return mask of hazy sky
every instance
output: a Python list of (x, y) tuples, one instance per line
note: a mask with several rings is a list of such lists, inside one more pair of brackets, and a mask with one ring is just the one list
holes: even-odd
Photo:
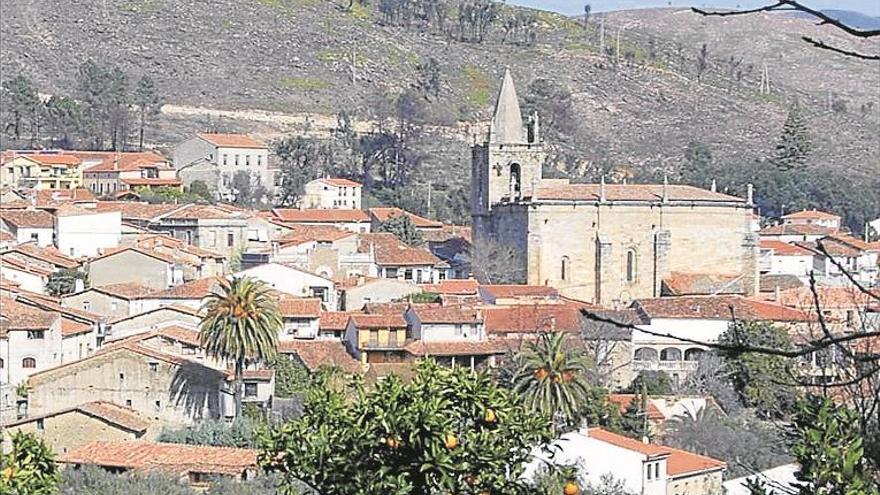
[[(668, 0), (508, 0), (509, 3), (560, 12), (567, 14), (579, 14), (583, 12), (583, 8), (586, 3), (590, 3), (594, 12), (649, 7), (663, 7), (668, 6)], [(831, 9), (852, 10), (875, 16), (880, 16), (880, 0), (808, 0), (804, 2), (811, 7), (823, 9)], [(684, 0), (672, 0), (672, 6), (682, 7), (687, 6), (707, 6), (735, 8), (738, 4), (743, 8), (752, 8), (758, 6), (771, 4), (772, 0), (765, 1), (747, 0), (703, 0), (695, 2), (688, 2)]]

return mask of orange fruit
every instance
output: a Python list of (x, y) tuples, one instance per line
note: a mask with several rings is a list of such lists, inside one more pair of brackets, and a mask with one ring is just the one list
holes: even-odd
[(491, 409), (487, 409), (485, 415), (485, 422), (490, 424), (495, 422), (497, 418), (495, 412)]
[(578, 485), (571, 480), (564, 485), (563, 490), (563, 495), (578, 495), (580, 492)]
[(448, 449), (454, 449), (458, 444), (458, 440), (456, 436), (451, 433), (446, 435), (445, 440), (445, 447)]
[(14, 469), (11, 466), (6, 468), (2, 471), (2, 475), (3, 477), (6, 481), (10, 481), (12, 478), (14, 473)]
[(535, 377), (539, 380), (544, 380), (548, 375), (549, 374), (547, 370), (543, 368), (539, 368), (539, 369), (535, 371)]

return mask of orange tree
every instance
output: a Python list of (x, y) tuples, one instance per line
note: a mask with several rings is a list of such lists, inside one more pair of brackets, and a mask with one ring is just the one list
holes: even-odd
[(387, 377), (368, 390), (357, 380), (343, 387), (331, 385), (319, 374), (310, 388), (303, 415), (299, 418), (262, 434), (261, 464), (266, 470), (282, 472), (291, 487), (301, 481), (323, 495), (421, 495), (444, 494), (504, 495), (529, 493), (519, 478), (533, 448), (547, 443), (551, 436), (549, 418), (523, 408), (511, 392), (497, 386), (493, 379), (483, 372), (474, 373), (462, 368), (444, 368), (429, 359), (417, 365), (415, 376), (408, 384), (395, 377)]

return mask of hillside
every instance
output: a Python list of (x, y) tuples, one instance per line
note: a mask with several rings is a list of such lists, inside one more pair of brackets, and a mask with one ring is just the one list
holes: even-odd
[[(43, 93), (73, 94), (77, 65), (87, 59), (118, 65), (134, 75), (150, 72), (157, 81), (168, 105), (158, 129), (147, 136), (160, 146), (172, 144), (186, 134), (209, 127), (250, 131), (269, 137), (306, 130), (315, 133), (333, 126), (340, 109), (356, 114), (364, 131), (383, 100), (415, 84), (417, 65), (435, 56), (441, 69), (441, 92), (429, 105), (428, 122), (446, 137), (425, 142), (429, 166), (415, 180), (466, 184), (469, 168), (466, 145), (485, 121), (504, 66), (510, 66), (523, 98), (530, 82), (541, 77), (568, 87), (573, 105), (573, 123), (559, 135), (556, 169), (587, 178), (621, 167), (631, 173), (673, 171), (683, 162), (683, 148), (694, 141), (708, 145), (719, 164), (733, 168), (771, 152), (791, 102), (796, 99), (806, 108), (814, 140), (813, 163), (867, 177), (876, 175), (880, 164), (880, 93), (880, 71), (873, 65), (810, 48), (799, 39), (807, 33), (847, 46), (850, 42), (832, 30), (815, 26), (808, 20), (776, 15), (707, 19), (685, 10), (659, 9), (619, 12), (606, 15), (604, 55), (600, 53), (599, 17), (594, 16), (586, 30), (576, 20), (538, 11), (535, 44), (504, 42), (497, 22), (483, 43), (458, 41), (428, 25), (407, 28), (383, 24), (375, 2), (346, 11), (347, 1), (311, 0), (113, 0), (78, 2), (23, 0), (1, 4), (0, 24), (5, 40), (0, 67), (3, 74), (22, 73), (36, 81)], [(697, 61), (704, 42), (708, 56), (706, 69), (698, 81)], [(765, 63), (770, 77), (770, 94), (757, 91)], [(457, 23), (455, 12), (449, 12), (446, 31)], [(503, 6), (503, 18), (522, 10)], [(620, 32), (620, 65), (615, 40)], [(356, 83), (351, 81), (353, 58)]]

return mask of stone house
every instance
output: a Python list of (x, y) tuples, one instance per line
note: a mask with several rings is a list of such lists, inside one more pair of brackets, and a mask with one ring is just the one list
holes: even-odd
[(182, 264), (170, 256), (144, 249), (132, 247), (122, 247), (104, 253), (88, 261), (87, 267), (91, 284), (97, 287), (125, 283), (136, 283), (157, 290), (161, 290), (184, 283), (184, 269)]
[(153, 288), (137, 283), (126, 282), (126, 283), (113, 284), (91, 287), (83, 291), (61, 297), (61, 302), (63, 306), (89, 311), (104, 316), (109, 320), (114, 320), (140, 313), (142, 308), (141, 298), (153, 292)]
[(369, 267), (372, 260), (367, 256), (358, 252), (358, 236), (349, 231), (330, 226), (290, 225), (289, 231), (273, 241), (266, 254), (264, 262), (288, 263), (326, 278), (340, 280), (354, 272), (359, 273), (364, 266)]
[[(545, 154), (536, 114), (524, 125), (512, 78), (508, 71), (504, 77), (487, 141), (472, 148), (471, 204), (475, 239), (491, 238), (524, 254), (516, 260), (530, 285), (547, 285), (557, 288), (563, 296), (606, 306), (623, 306), (633, 299), (659, 296), (663, 279), (672, 272), (715, 274), (733, 274), (740, 277), (748, 295), (758, 291), (757, 236), (752, 230), (753, 197), (751, 193), (744, 199), (690, 186), (662, 184), (571, 184), (565, 179), (543, 179), (542, 172)], [(559, 235), (576, 231), (580, 235)]]
[(433, 357), (441, 363), (453, 366), (465, 366), (473, 369), (496, 365), (496, 357), (510, 351), (508, 343), (503, 340), (490, 340), (485, 329), (482, 311), (474, 308), (454, 306), (411, 305), (404, 315), (408, 325), (409, 334), (412, 341), (406, 345), (406, 349), (414, 358)]
[(244, 251), (248, 242), (248, 220), (251, 213), (238, 209), (217, 205), (203, 205), (190, 203), (170, 212), (158, 215), (151, 220), (150, 227), (154, 231), (167, 233), (173, 237), (193, 246), (219, 253), (228, 259), (238, 252)]
[(29, 208), (25, 209), (0, 209), (0, 229), (10, 233), (16, 238), (16, 243), (20, 244), (32, 242), (41, 247), (54, 246), (54, 237), (55, 219), (53, 215), (44, 210)]
[(547, 457), (547, 451), (535, 452), (536, 459), (527, 465), (524, 477), (532, 480), (544, 463), (580, 466), (581, 473), (591, 484), (602, 484), (602, 476), (609, 474), (621, 481), (627, 491), (647, 495), (720, 495), (722, 491), (722, 476), (727, 464), (722, 461), (666, 446), (644, 442), (615, 434), (599, 428), (590, 428), (564, 434), (550, 446), (554, 454), (552, 460)]
[(44, 310), (24, 303), (16, 298), (3, 297), (0, 301), (0, 385), (5, 389), (19, 385), (29, 376), (39, 371), (62, 364), (62, 319), (60, 313)]
[(514, 305), (523, 304), (527, 305), (542, 304), (554, 304), (560, 302), (558, 290), (552, 287), (539, 285), (535, 286), (531, 285), (500, 285), (482, 284), (477, 287), (477, 293), (482, 301), (487, 304), (494, 305)]
[(356, 311), (362, 309), (366, 304), (375, 303), (385, 303), (405, 299), (413, 295), (422, 293), (422, 288), (410, 282), (393, 279), (354, 277), (351, 282), (343, 285), (342, 292), (342, 309)]
[(227, 257), (215, 251), (195, 246), (170, 236), (161, 234), (141, 234), (127, 240), (129, 245), (154, 252), (178, 260), (183, 267), (184, 275), (184, 280), (193, 280), (206, 277), (219, 276), (224, 275)]
[(111, 321), (108, 325), (106, 330), (108, 338), (116, 339), (132, 335), (147, 330), (154, 330), (171, 325), (181, 325), (196, 328), (201, 320), (196, 310), (182, 305), (167, 305)]
[(45, 293), (45, 288), (49, 278), (54, 272), (41, 265), (31, 263), (15, 257), (7, 256), (0, 256), (0, 277), (14, 284), (21, 289), (27, 291), (35, 293)]
[(349, 319), (343, 339), (344, 343), (350, 354), (364, 364), (394, 362), (403, 362), (409, 359), (405, 347), (408, 342), (407, 321), (399, 314), (352, 314)]
[(305, 209), (347, 209), (360, 210), (362, 205), (361, 196), (362, 184), (348, 179), (340, 178), (318, 178), (307, 183), (304, 187), (304, 194), (300, 202), (300, 206)]
[(142, 414), (166, 425), (189, 424), (199, 419), (222, 418), (233, 415), (231, 390), (227, 383), (227, 371), (210, 367), (191, 359), (157, 350), (137, 342), (124, 342), (104, 348), (92, 356), (34, 374), (29, 377), (28, 410), (30, 414), (44, 414), (60, 408), (73, 407), (86, 401), (95, 400), (111, 402), (135, 409)]
[(63, 465), (78, 467), (85, 465), (94, 465), (115, 473), (129, 472), (158, 473), (179, 477), (181, 482), (201, 491), (207, 490), (211, 482), (220, 478), (230, 478), (236, 480), (248, 480), (256, 477), (258, 470), (257, 451), (249, 449), (143, 442), (145, 441), (119, 442), (95, 441), (69, 452), (59, 457), (58, 462)]
[(54, 246), (39, 247), (36, 243), (28, 242), (29, 243), (19, 244), (7, 250), (0, 253), (0, 257), (15, 259), (28, 265), (34, 265), (49, 271), (75, 270), (80, 268), (80, 263), (76, 260), (59, 252)]
[(294, 341), (279, 341), (278, 346), (278, 353), (285, 355), (301, 363), (311, 372), (315, 372), (324, 367), (332, 366), (337, 367), (349, 374), (356, 374), (362, 371), (361, 364), (347, 350), (344, 343), (338, 340), (298, 340)]
[(174, 168), (163, 155), (155, 151), (135, 152), (71, 152), (83, 160), (83, 186), (98, 196), (114, 197), (123, 192), (140, 188), (150, 188), (164, 187), (181, 188), (181, 183), (177, 176)]
[(245, 134), (213, 133), (199, 133), (193, 137), (177, 145), (174, 150), (173, 162), (178, 175), (188, 188), (195, 181), (203, 181), (217, 198), (226, 201), (234, 199), (236, 193), (233, 189), (232, 181), (236, 172), (243, 171), (249, 173), (254, 185), (260, 184), (272, 192), (275, 184), (273, 174), (269, 166), (269, 153), (267, 145), (260, 140)]
[(25, 418), (3, 424), (3, 436), (1, 444), (9, 444), (13, 434), (20, 432), (32, 434), (44, 441), (57, 455), (62, 455), (96, 440), (120, 442), (142, 439), (149, 440), (157, 434), (150, 420), (133, 409), (107, 402), (94, 401), (40, 415), (32, 415)]

